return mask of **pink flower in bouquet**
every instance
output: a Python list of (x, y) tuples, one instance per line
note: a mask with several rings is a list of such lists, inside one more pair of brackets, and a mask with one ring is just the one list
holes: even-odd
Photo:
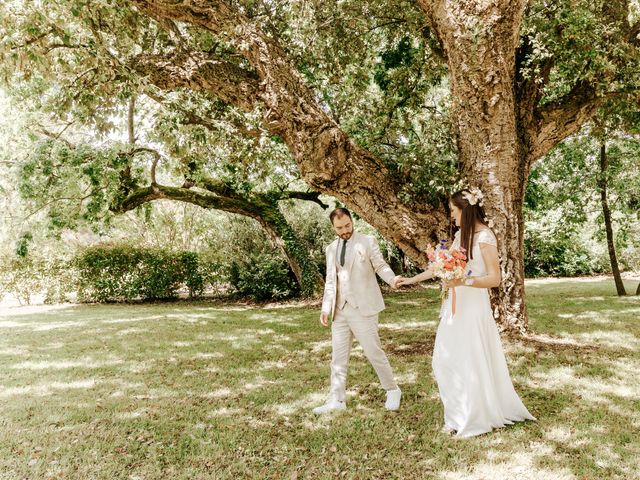
[[(430, 262), (428, 268), (435, 277), (448, 281), (464, 279), (471, 273), (466, 271), (467, 262), (466, 249), (459, 247), (446, 248), (447, 240), (442, 240), (437, 248), (431, 247), (427, 249), (427, 256)], [(453, 310), (455, 314), (455, 291), (454, 289)], [(446, 291), (442, 290), (442, 298), (445, 299)]]

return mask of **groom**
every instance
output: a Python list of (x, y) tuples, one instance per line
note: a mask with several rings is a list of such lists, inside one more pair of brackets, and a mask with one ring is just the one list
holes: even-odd
[(319, 414), (346, 409), (345, 396), (347, 368), (353, 337), (357, 339), (375, 370), (382, 386), (387, 391), (385, 407), (388, 410), (399, 410), (401, 393), (394, 378), (391, 367), (381, 346), (378, 334), (378, 313), (385, 308), (381, 292), (376, 279), (376, 273), (387, 283), (395, 289), (398, 278), (384, 260), (375, 239), (355, 232), (350, 212), (345, 208), (337, 208), (330, 213), (330, 220), (338, 238), (326, 248), (326, 264), (327, 268), (325, 288), (320, 321), (323, 326), (328, 326), (330, 317), (334, 318), (331, 327), (332, 338), (331, 393), (327, 403), (314, 409), (314, 413)]

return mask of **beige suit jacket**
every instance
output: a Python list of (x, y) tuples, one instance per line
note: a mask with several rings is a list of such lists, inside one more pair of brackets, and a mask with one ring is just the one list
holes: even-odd
[[(391, 286), (396, 275), (383, 259), (376, 238), (355, 232), (349, 241), (353, 241), (351, 253), (344, 267), (348, 273), (349, 289), (362, 315), (368, 316), (376, 314), (385, 309), (383, 298), (376, 278), (376, 274)], [(337, 239), (326, 248), (326, 277), (322, 308), (322, 312), (328, 314), (333, 318), (336, 305), (338, 280), (337, 275), (336, 260), (338, 252), (339, 239)]]

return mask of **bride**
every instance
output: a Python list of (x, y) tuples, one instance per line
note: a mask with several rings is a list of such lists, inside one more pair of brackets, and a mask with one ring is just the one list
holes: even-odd
[[(482, 193), (478, 190), (464, 190), (453, 194), (449, 201), (451, 215), (459, 229), (454, 238), (453, 246), (465, 248), (468, 257), (467, 270), (472, 272), (468, 278), (444, 283), (444, 287), (449, 289), (449, 294), (442, 306), (433, 355), (432, 366), (444, 408), (444, 424), (443, 431), (453, 433), (460, 437), (469, 437), (489, 432), (494, 428), (502, 427), (515, 421), (536, 420), (525, 407), (515, 391), (510, 378), (499, 335), (490, 304), (488, 289), (499, 286), (501, 278), (496, 236), (485, 222), (481, 203)], [(411, 278), (401, 278), (398, 285), (407, 285), (432, 278), (432, 273), (428, 270)]]

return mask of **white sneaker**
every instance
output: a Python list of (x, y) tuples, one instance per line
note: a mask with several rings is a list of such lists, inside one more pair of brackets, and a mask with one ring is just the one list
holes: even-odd
[(385, 408), (390, 411), (397, 411), (400, 406), (401, 396), (401, 392), (400, 387), (396, 389), (387, 391), (386, 401)]
[(329, 413), (333, 411), (342, 411), (346, 410), (346, 403), (343, 401), (338, 401), (330, 400), (325, 404), (321, 406), (317, 407), (313, 409), (313, 413), (318, 414), (322, 414)]

